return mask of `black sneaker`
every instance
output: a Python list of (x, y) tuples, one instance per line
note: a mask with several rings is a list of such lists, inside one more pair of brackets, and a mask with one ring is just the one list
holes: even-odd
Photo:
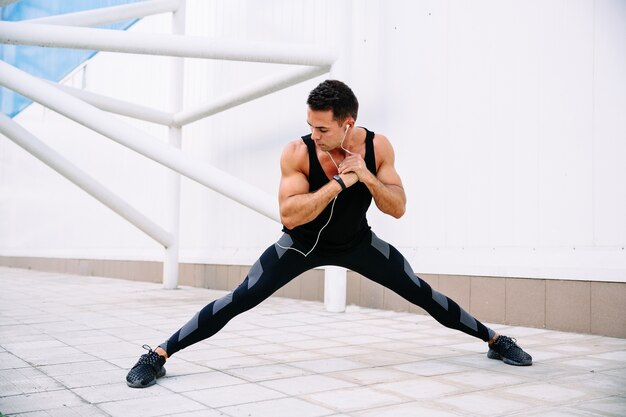
[(152, 385), (156, 383), (156, 379), (166, 375), (166, 369), (164, 368), (165, 358), (154, 351), (147, 345), (143, 345), (144, 349), (148, 350), (148, 353), (142, 355), (138, 361), (129, 372), (126, 377), (127, 386), (134, 388), (144, 388)]
[(488, 358), (502, 360), (504, 363), (517, 366), (527, 366), (532, 365), (532, 357), (516, 344), (516, 340), (507, 336), (499, 335), (495, 342), (489, 346), (489, 350), (487, 354)]

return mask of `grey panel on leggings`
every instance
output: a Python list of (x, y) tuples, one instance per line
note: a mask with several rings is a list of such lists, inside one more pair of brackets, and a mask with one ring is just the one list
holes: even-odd
[(445, 309), (448, 310), (448, 300), (446, 296), (435, 290), (432, 290), (432, 298)]
[(371, 242), (372, 246), (382, 253), (387, 259), (389, 259), (390, 253), (390, 245), (379, 238), (373, 233), (372, 234), (372, 240)]
[(197, 312), (192, 319), (183, 326), (180, 331), (179, 334), (178, 340), (179, 342), (187, 336), (198, 328), (199, 312)]
[(168, 341), (166, 341), (159, 345), (160, 349), (161, 347), (167, 354), (167, 351)]
[(418, 287), (422, 287), (421, 286), (419, 279), (414, 272), (405, 257), (404, 262), (404, 271)]
[(280, 259), (288, 249), (285, 249), (291, 247), (293, 243), (291, 236), (285, 233), (280, 237), (280, 238), (275, 244), (275, 249), (277, 253), (278, 258)]
[(263, 272), (263, 269), (261, 265), (260, 260), (257, 260), (253, 265), (250, 270), (248, 274), (248, 289), (255, 285), (258, 280), (261, 276)]
[(475, 331), (477, 331), (477, 323), (475, 319), (468, 313), (463, 309), (461, 307), (461, 315), (460, 319), (461, 323), (462, 323), (469, 328)]
[(213, 315), (214, 315), (220, 310), (232, 302), (233, 293), (232, 292), (222, 297), (214, 302), (213, 307)]

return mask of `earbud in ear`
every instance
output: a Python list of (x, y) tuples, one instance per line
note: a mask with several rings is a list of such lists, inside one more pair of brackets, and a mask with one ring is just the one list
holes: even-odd
[(345, 132), (347, 133), (347, 132), (350, 127), (350, 125), (347, 125), (346, 128)]

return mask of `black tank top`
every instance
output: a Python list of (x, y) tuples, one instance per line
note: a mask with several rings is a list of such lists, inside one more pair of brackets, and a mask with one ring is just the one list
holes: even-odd
[[(370, 229), (366, 217), (366, 213), (371, 203), (372, 195), (362, 182), (358, 182), (342, 192), (338, 196), (334, 207), (331, 221), (322, 232), (314, 252), (321, 254), (335, 254), (350, 248), (366, 235)], [(291, 236), (302, 250), (308, 252), (313, 246), (320, 230), (327, 222), (331, 214), (332, 200), (327, 207), (313, 220), (290, 230), (283, 226), (283, 231)], [(334, 180), (327, 177), (318, 159), (314, 142), (309, 134), (301, 138), (308, 147), (309, 161), (309, 192), (314, 192), (329, 182)], [(366, 150), (364, 160), (369, 171), (376, 175), (376, 165), (373, 141), (375, 133), (366, 129)]]

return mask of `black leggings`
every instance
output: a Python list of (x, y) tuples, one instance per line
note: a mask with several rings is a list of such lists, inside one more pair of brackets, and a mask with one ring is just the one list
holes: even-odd
[(252, 308), (266, 299), (279, 289), (304, 272), (313, 268), (326, 265), (340, 266), (356, 272), (386, 287), (427, 311), (436, 320), (447, 327), (459, 330), (469, 335), (488, 341), (496, 334), (473, 317), (452, 300), (444, 295), (434, 290), (424, 281), (415, 275), (405, 258), (392, 246), (371, 232), (351, 250), (338, 256), (321, 256), (313, 252), (306, 257), (294, 250), (284, 249), (290, 247), (297, 247), (289, 235), (284, 234), (277, 243), (269, 247), (253, 265), (244, 281), (232, 292), (210, 303), (203, 308), (187, 323), (160, 346), (170, 356), (182, 349), (207, 338), (215, 334), (235, 316)]

